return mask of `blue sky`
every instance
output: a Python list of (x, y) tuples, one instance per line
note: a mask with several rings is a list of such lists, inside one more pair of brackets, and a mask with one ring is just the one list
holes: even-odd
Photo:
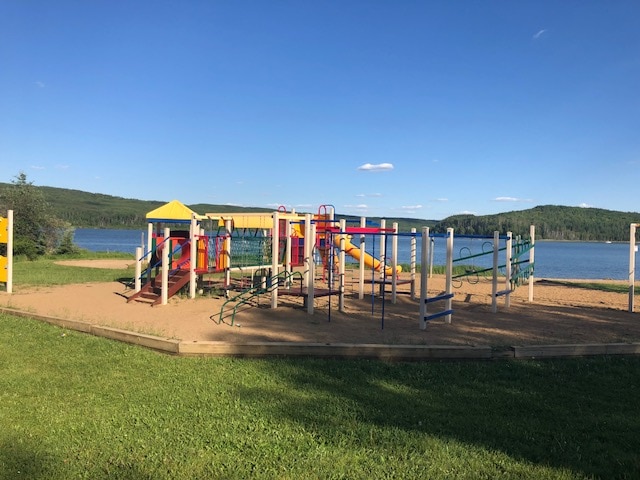
[(0, 182), (9, 182), (22, 170), (33, 183), (131, 198), (268, 207), (281, 205), (314, 212), (320, 204), (332, 204), (340, 214), (438, 219), (460, 213), (489, 214), (551, 204), (640, 212), (640, 2), (634, 1), (264, 1), (128, 1), (0, 0)]

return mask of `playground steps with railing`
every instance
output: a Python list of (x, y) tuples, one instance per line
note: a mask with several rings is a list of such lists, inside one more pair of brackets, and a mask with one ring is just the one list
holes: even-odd
[[(162, 274), (161, 273), (153, 279), (149, 281), (143, 286), (139, 292), (135, 293), (127, 299), (127, 302), (134, 301), (151, 304), (151, 306), (160, 304), (162, 300), (161, 295)], [(181, 288), (188, 284), (190, 279), (190, 273), (188, 270), (180, 269), (172, 273), (168, 279), (168, 298), (169, 298), (179, 292)]]

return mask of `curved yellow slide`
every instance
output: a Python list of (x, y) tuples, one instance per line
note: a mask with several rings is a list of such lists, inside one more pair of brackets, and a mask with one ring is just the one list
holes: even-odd
[[(344, 235), (345, 243), (345, 253), (357, 260), (360, 260), (360, 249), (350, 242), (350, 235)], [(364, 256), (364, 261), (365, 265), (377, 271), (381, 271), (381, 262), (365, 251)], [(340, 247), (340, 242), (343, 235), (334, 235), (334, 244), (338, 247)], [(384, 272), (388, 275), (392, 275), (393, 271), (392, 267), (387, 266)], [(403, 269), (399, 264), (396, 268), (396, 273), (400, 273)]]

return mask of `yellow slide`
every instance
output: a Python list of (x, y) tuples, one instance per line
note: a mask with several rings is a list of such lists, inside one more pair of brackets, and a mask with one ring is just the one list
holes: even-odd
[[(350, 235), (345, 235), (345, 253), (357, 260), (360, 260), (360, 249), (350, 242)], [(380, 271), (381, 267), (381, 262), (365, 251), (364, 256), (364, 262), (366, 266), (372, 268), (376, 271)], [(334, 235), (334, 242), (337, 247), (340, 247), (342, 235)], [(392, 267), (387, 266), (384, 272), (388, 275), (392, 275), (393, 271)], [(399, 264), (396, 268), (396, 272), (399, 273), (403, 270)]]

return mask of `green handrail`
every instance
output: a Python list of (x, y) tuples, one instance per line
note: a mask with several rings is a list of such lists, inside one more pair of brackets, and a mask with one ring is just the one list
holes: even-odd
[[(237, 302), (235, 305), (231, 314), (231, 321), (230, 325), (233, 326), (238, 308), (242, 305), (247, 304), (250, 300), (263, 294), (271, 292), (280, 285), (280, 281), (289, 281), (294, 277), (299, 276), (300, 280), (300, 288), (302, 292), (302, 285), (303, 275), (299, 272), (289, 272), (283, 271), (267, 280), (267, 287), (259, 286), (250, 287), (244, 290), (239, 294), (231, 298), (224, 302), (221, 308), (217, 323), (219, 324), (223, 322), (225, 308), (229, 302)], [(213, 319), (215, 315), (213, 315), (209, 318)]]

